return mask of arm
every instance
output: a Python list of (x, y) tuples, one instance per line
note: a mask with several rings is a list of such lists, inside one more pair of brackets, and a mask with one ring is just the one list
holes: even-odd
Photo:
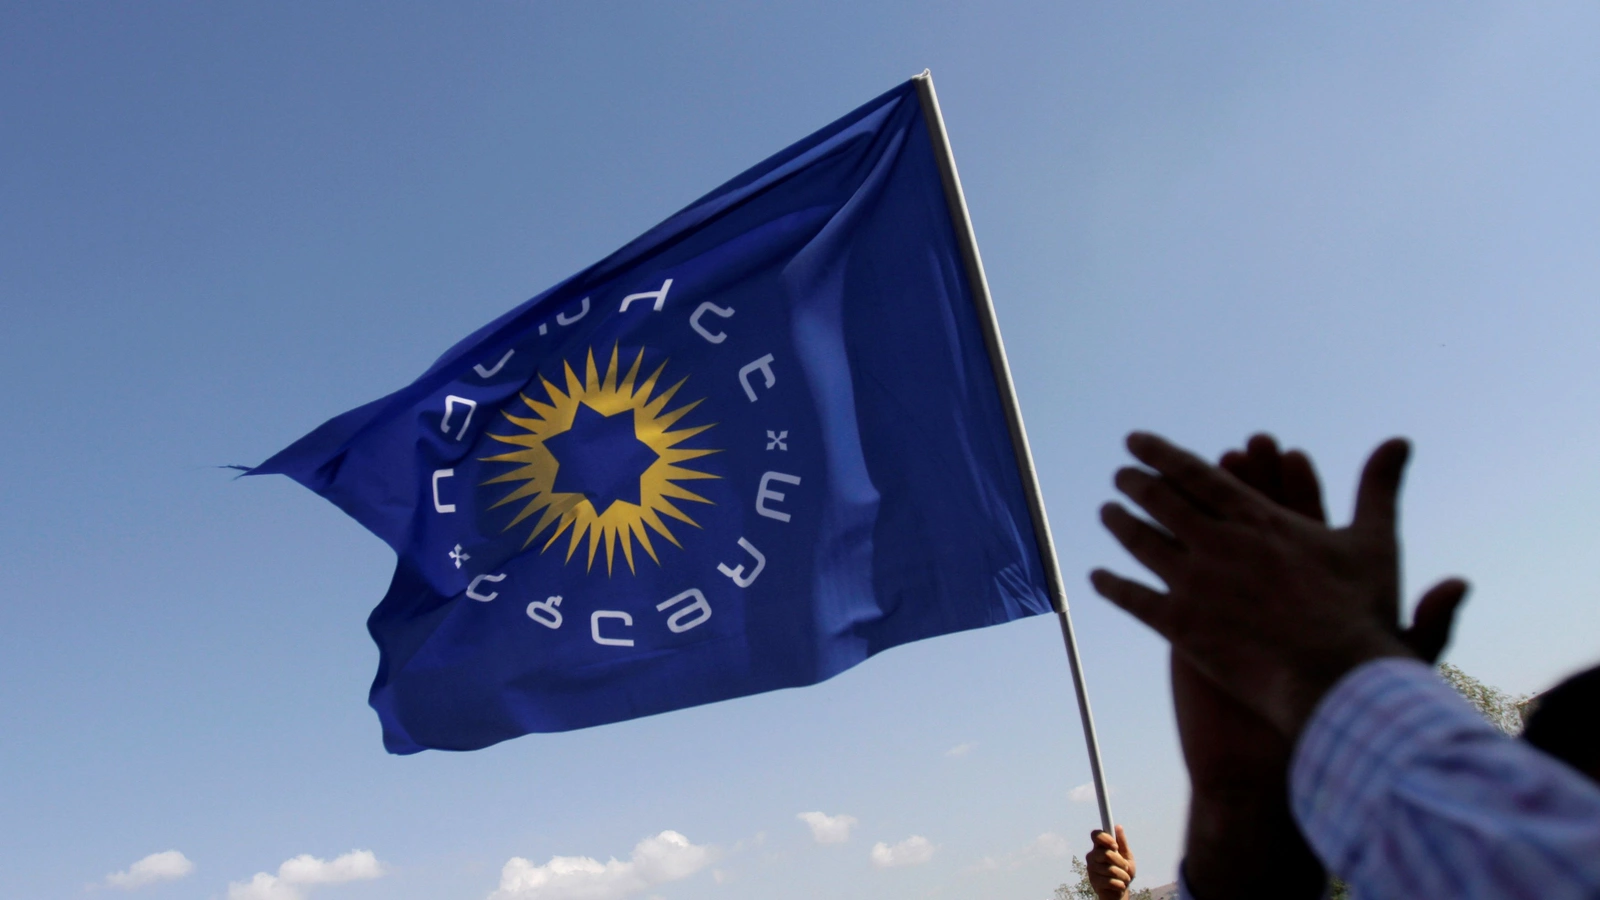
[(1383, 660), (1358, 667), (1325, 696), (1299, 739), (1293, 759), (1291, 789), (1295, 815), (1316, 852), (1366, 900), (1432, 897), (1562, 900), (1600, 897), (1600, 790), (1571, 769), (1492, 728), (1427, 667), (1415, 661)]
[[(1409, 448), (1402, 440), (1382, 444), (1364, 469), (1352, 524), (1338, 530), (1285, 511), (1229, 474), (1152, 435), (1136, 434), (1128, 448), (1152, 470), (1124, 469), (1117, 474), (1117, 486), (1156, 520), (1153, 525), (1110, 503), (1101, 518), (1126, 549), (1167, 584), (1165, 593), (1101, 570), (1092, 574), (1096, 589), (1170, 640), (1174, 650), (1219, 688), (1297, 747), (1291, 768), (1294, 815), (1323, 863), (1354, 883), (1363, 900), (1429, 897), (1600, 898), (1600, 795), (1577, 774), (1492, 731), (1420, 663), (1421, 651), (1398, 626), (1399, 551), (1395, 525), (1398, 488)], [(1460, 598), (1464, 584), (1447, 580), (1429, 595)]]
[(1302, 835), (1291, 814), (1287, 789), (1290, 746), (1285, 739), (1267, 724), (1217, 689), (1175, 653), (1172, 659), (1172, 685), (1181, 741), (1192, 787), (1181, 877), (1188, 897), (1197, 900), (1249, 900), (1256, 897), (1277, 900), (1315, 900), (1323, 896), (1327, 882), (1326, 873)]
[[(1172, 693), (1181, 746), (1190, 777), (1191, 793), (1180, 882), (1185, 900), (1246, 900), (1257, 897), (1287, 900), (1316, 900), (1325, 894), (1327, 874), (1300, 833), (1290, 811), (1287, 784), (1291, 744), (1269, 724), (1216, 687), (1181, 656), (1173, 652), (1170, 662)], [(1220, 467), (1282, 508), (1316, 522), (1325, 522), (1320, 483), (1308, 458), (1300, 453), (1282, 454), (1273, 439), (1260, 434), (1249, 441), (1243, 451), (1231, 451), (1223, 455)]]
[[(1325, 870), (1302, 835), (1291, 813), (1287, 786), (1291, 744), (1268, 723), (1215, 686), (1180, 655), (1171, 654), (1172, 691), (1180, 738), (1192, 785), (1181, 884), (1187, 898), (1321, 898), (1328, 886)], [(1300, 451), (1281, 452), (1271, 436), (1255, 435), (1242, 450), (1229, 451), (1220, 459), (1220, 468), (1279, 507), (1319, 526), (1327, 524), (1320, 483), (1310, 459)], [(1458, 584), (1424, 597), (1412, 626), (1400, 635), (1424, 659), (1434, 660), (1447, 643), (1456, 607), (1462, 598)]]

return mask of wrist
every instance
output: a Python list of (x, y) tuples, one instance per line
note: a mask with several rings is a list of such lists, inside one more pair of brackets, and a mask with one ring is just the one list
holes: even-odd
[(1369, 662), (1385, 658), (1417, 659), (1416, 653), (1393, 634), (1376, 633), (1352, 642), (1337, 652), (1323, 655), (1321, 659), (1303, 663), (1290, 672), (1284, 698), (1275, 723), (1292, 745), (1311, 718), (1324, 696), (1351, 672)]
[(1185, 843), (1184, 875), (1194, 900), (1248, 900), (1262, 897), (1277, 900), (1320, 900), (1326, 881), (1326, 872), (1299, 831), (1288, 804), (1286, 785), (1280, 784), (1272, 795), (1262, 792), (1229, 792), (1224, 795), (1203, 795), (1197, 791), (1191, 804)]

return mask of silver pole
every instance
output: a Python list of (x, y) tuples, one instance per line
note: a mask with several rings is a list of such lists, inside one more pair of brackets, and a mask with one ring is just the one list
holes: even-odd
[(1007, 420), (1031, 516), (1046, 581), (1061, 629), (1080, 713), (1102, 827), (1110, 833), (1114, 826), (1091, 709), (1057, 558), (1033, 460), (972, 224), (930, 72), (924, 69), (914, 80), (937, 161), (947, 203), (966, 268), (977, 312)]

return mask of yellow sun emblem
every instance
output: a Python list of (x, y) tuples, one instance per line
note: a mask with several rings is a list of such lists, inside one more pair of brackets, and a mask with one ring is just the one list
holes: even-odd
[(681, 486), (677, 482), (721, 477), (679, 465), (720, 451), (679, 448), (680, 443), (713, 427), (670, 428), (703, 401), (697, 400), (668, 411), (667, 404), (688, 378), (656, 393), (665, 360), (641, 383), (636, 383), (645, 353), (641, 350), (619, 383), (619, 350), (614, 346), (606, 372), (600, 376), (592, 349), (588, 352), (583, 380), (565, 363), (566, 392), (541, 376), (548, 403), (520, 395), (533, 418), (501, 413), (522, 431), (508, 435), (488, 434), (495, 440), (523, 448), (481, 460), (519, 464), (518, 468), (482, 483), (522, 483), (490, 508), (526, 500), (505, 531), (542, 511), (523, 545), (527, 546), (554, 525), (540, 552), (546, 551), (570, 530), (567, 562), (587, 537), (587, 566), (592, 570), (598, 548), (603, 542), (608, 576), (618, 543), (631, 572), (635, 572), (634, 541), (659, 565), (649, 531), (682, 548), (661, 516), (700, 526), (671, 501), (713, 502)]

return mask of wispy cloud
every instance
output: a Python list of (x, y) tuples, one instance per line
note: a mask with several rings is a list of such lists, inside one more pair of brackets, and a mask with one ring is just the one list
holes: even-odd
[(829, 816), (819, 811), (799, 813), (797, 817), (808, 825), (817, 843), (840, 843), (848, 840), (851, 829), (859, 822), (856, 818), (847, 814)]
[(985, 857), (964, 871), (971, 873), (1004, 869), (1016, 869), (1038, 860), (1063, 858), (1069, 855), (1072, 849), (1070, 841), (1063, 836), (1050, 831), (1040, 835), (1031, 842), (1018, 850), (999, 857)]
[(947, 750), (944, 755), (950, 758), (962, 758), (968, 755), (974, 749), (976, 745), (970, 742), (965, 742), (954, 746)]
[(325, 860), (305, 854), (290, 859), (281, 864), (276, 874), (258, 872), (249, 881), (229, 883), (228, 900), (302, 900), (308, 887), (321, 884), (333, 884), (378, 878), (384, 874), (384, 868), (371, 851), (357, 849), (330, 860)]
[(875, 844), (871, 851), (870, 857), (873, 865), (879, 868), (889, 868), (922, 864), (931, 860), (935, 847), (926, 837), (914, 835), (891, 846), (882, 842)]
[(1072, 788), (1068, 792), (1068, 798), (1071, 802), (1078, 803), (1087, 803), (1094, 802), (1096, 798), (1095, 789), (1093, 783), (1085, 783)]
[(718, 856), (714, 847), (692, 844), (683, 834), (668, 830), (640, 841), (634, 848), (631, 858), (625, 862), (613, 858), (604, 864), (591, 857), (553, 856), (548, 863), (537, 865), (521, 857), (513, 857), (503, 866), (499, 888), (490, 895), (490, 900), (617, 900), (664, 883), (689, 877), (713, 861)]
[(194, 863), (179, 851), (171, 850), (151, 854), (133, 863), (127, 870), (106, 875), (106, 886), (130, 890), (151, 884), (179, 879), (189, 875), (195, 868)]

